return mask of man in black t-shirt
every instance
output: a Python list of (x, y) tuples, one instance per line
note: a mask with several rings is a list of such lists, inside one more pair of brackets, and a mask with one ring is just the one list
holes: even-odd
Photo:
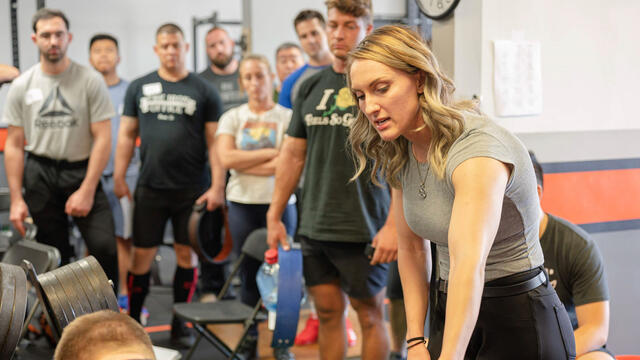
[[(540, 240), (545, 260), (544, 265), (547, 271), (551, 283), (565, 307), (573, 326), (576, 345), (577, 360), (614, 360), (614, 356), (605, 346), (608, 337), (609, 321), (609, 294), (605, 274), (603, 260), (596, 243), (584, 230), (568, 221), (546, 213), (540, 207)], [(535, 170), (539, 197), (542, 198), (543, 188), (543, 171), (532, 152), (529, 153)]]
[(234, 56), (234, 51), (235, 43), (226, 30), (220, 27), (215, 26), (209, 30), (205, 37), (205, 43), (207, 55), (211, 64), (203, 71), (199, 75), (212, 83), (218, 91), (221, 97), (224, 107), (224, 112), (234, 107), (240, 106), (248, 101), (246, 93), (240, 88), (238, 68), (239, 62)]
[[(309, 78), (302, 84), (294, 105), (288, 135), (283, 144), (276, 172), (275, 190), (267, 216), (268, 240), (271, 247), (281, 244), (287, 250), (284, 226), (280, 219), (288, 198), (297, 185), (302, 169), (306, 165), (305, 182), (302, 193), (302, 208), (298, 233), (302, 246), (304, 278), (309, 290), (314, 299), (319, 318), (319, 348), (322, 358), (336, 359), (345, 357), (346, 351), (344, 312), (347, 306), (346, 295), (359, 317), (362, 333), (362, 359), (386, 359), (389, 355), (389, 339), (384, 323), (384, 290), (387, 274), (387, 263), (397, 259), (397, 242), (392, 216), (388, 216), (390, 203), (389, 191), (373, 184), (366, 174), (351, 182), (355, 169), (346, 147), (348, 130), (355, 115), (355, 103), (347, 86), (344, 75), (348, 54), (372, 29), (371, 3), (367, 0), (328, 0), (327, 37), (334, 59), (332, 65)], [(376, 248), (371, 260), (364, 254), (368, 242)]]
[[(114, 175), (114, 191), (118, 197), (126, 196), (133, 198), (125, 182), (125, 173), (133, 152), (137, 135), (141, 139), (140, 150), (141, 168), (134, 196), (135, 204), (133, 222), (134, 254), (127, 281), (131, 316), (138, 321), (143, 303), (149, 289), (149, 270), (158, 246), (162, 243), (166, 222), (171, 219), (174, 231), (174, 245), (177, 261), (173, 292), (175, 302), (189, 302), (196, 287), (197, 273), (195, 269), (197, 262), (188, 240), (187, 224), (194, 203), (206, 202), (209, 211), (223, 204), (224, 174), (213, 149), (213, 142), (222, 105), (216, 89), (197, 75), (186, 71), (185, 62), (188, 46), (184, 39), (182, 30), (175, 24), (164, 24), (157, 31), (154, 49), (160, 61), (159, 69), (132, 82), (127, 90), (116, 152)], [(193, 337), (178, 319), (172, 320), (171, 339), (175, 345), (187, 347), (193, 343)], [(206, 189), (208, 178), (204, 168), (208, 157), (211, 167), (211, 187)]]
[[(238, 67), (239, 69), (239, 62), (234, 56), (235, 43), (226, 30), (215, 25), (207, 33), (205, 37), (205, 43), (207, 55), (211, 64), (203, 71), (199, 75), (214, 85), (221, 97), (225, 111), (248, 102), (248, 98), (245, 92), (240, 88)], [(203, 262), (200, 265), (200, 279), (199, 286), (201, 302), (210, 302), (216, 300), (216, 296), (222, 288), (226, 279), (226, 264), (218, 264)], [(221, 212), (216, 213), (222, 216)], [(218, 222), (222, 224), (223, 220)]]

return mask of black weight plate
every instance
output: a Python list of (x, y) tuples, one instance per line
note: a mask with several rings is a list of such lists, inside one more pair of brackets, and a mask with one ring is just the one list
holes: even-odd
[(14, 304), (13, 304), (15, 296), (15, 279), (10, 269), (10, 265), (4, 264), (0, 264), (0, 285), (2, 286), (0, 289), (0, 349), (4, 348), (9, 336), (10, 325)]
[(10, 358), (14, 352), (21, 336), (25, 318), (27, 305), (27, 281), (26, 276), (21, 267), (14, 266), (11, 271), (13, 272), (15, 284), (15, 291), (13, 312), (11, 322), (9, 326), (9, 330), (4, 345), (0, 351), (0, 359)]
[(80, 300), (80, 299), (73, 283), (75, 280), (75, 278), (69, 278), (68, 271), (64, 271), (68, 266), (63, 266), (50, 273), (57, 279), (61, 289), (67, 299), (67, 301), (71, 307), (76, 318), (90, 312), (90, 308), (89, 304), (84, 305), (84, 302)]
[(106, 299), (101, 289), (101, 286), (98, 281), (90, 265), (84, 258), (76, 262), (85, 276), (86, 276), (94, 291), (95, 295), (95, 299), (99, 306), (98, 310), (108, 309), (108, 304)]
[(94, 306), (90, 300), (90, 294), (94, 291), (92, 290), (85, 289), (86, 283), (85, 285), (86, 280), (82, 281), (80, 277), (77, 275), (75, 270), (71, 263), (66, 268), (68, 272), (68, 276), (73, 286), (78, 297), (82, 304), (82, 306), (86, 313), (90, 313), (95, 311)]
[(56, 291), (52, 284), (52, 280), (50, 274), (46, 273), (38, 275), (38, 279), (49, 304), (50, 304), (53, 315), (51, 319), (54, 323), (54, 325), (59, 334), (61, 334), (63, 329), (68, 323), (67, 316), (64, 311), (61, 304), (61, 300), (59, 299)]
[(62, 328), (66, 327), (70, 323), (78, 316), (74, 310), (71, 306), (70, 299), (68, 299), (67, 295), (64, 290), (64, 289), (58, 280), (52, 272), (48, 272), (51, 279), (51, 284), (54, 289), (59, 300), (62, 308), (66, 316), (67, 322)]
[(43, 294), (46, 298), (46, 300), (50, 306), (52, 313), (51, 319), (53, 323), (59, 334), (61, 334), (63, 328), (67, 323), (67, 316), (64, 311), (61, 305), (56, 292), (52, 285), (51, 277), (49, 273), (44, 273), (37, 276), (43, 291)]
[(118, 312), (119, 308), (113, 287), (110, 282), (97, 260), (94, 257), (90, 256), (84, 259), (90, 264), (95, 276), (98, 280), (104, 297), (107, 303), (107, 309), (109, 309)]
[(85, 291), (82, 285), (75, 274), (70, 265), (64, 267), (65, 277), (68, 280), (72, 290), (73, 290), (80, 304), (83, 309), (83, 313), (87, 314), (93, 312), (92, 307), (89, 301)]
[(102, 308), (100, 300), (101, 296), (94, 288), (91, 282), (80, 265), (76, 262), (69, 264), (70, 268), (78, 280), (78, 286), (82, 288), (91, 306), (92, 312), (98, 311)]
[[(34, 273), (28, 272), (29, 281), (34, 288), (36, 292), (37, 296), (40, 301), (41, 307), (44, 314), (47, 322), (50, 326), (54, 336), (58, 340), (60, 336), (59, 330), (57, 327), (55, 313), (47, 297), (38, 278), (34, 270)], [(24, 266), (25, 270), (27, 271), (28, 267)]]
[(70, 305), (73, 311), (76, 318), (84, 314), (91, 312), (90, 307), (86, 299), (84, 301), (79, 297), (76, 289), (74, 284), (75, 280), (75, 276), (72, 275), (70, 276), (66, 265), (51, 272), (52, 275), (57, 278), (58, 282), (66, 295), (67, 301)]

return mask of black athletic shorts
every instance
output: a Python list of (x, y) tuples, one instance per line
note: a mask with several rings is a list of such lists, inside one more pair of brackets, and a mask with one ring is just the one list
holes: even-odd
[(156, 247), (163, 243), (164, 233), (167, 221), (171, 219), (174, 235), (174, 243), (189, 245), (188, 232), (188, 223), (195, 201), (204, 191), (199, 189), (160, 190), (138, 185), (136, 188), (134, 196), (133, 235), (134, 246), (142, 248)]
[(306, 286), (311, 286), (330, 283), (338, 279), (342, 290), (349, 296), (355, 298), (369, 298), (378, 294), (387, 285), (387, 264), (370, 265), (368, 257), (364, 254), (366, 243), (355, 243), (324, 241), (310, 239), (304, 236), (298, 235), (302, 246), (303, 262), (303, 270)]

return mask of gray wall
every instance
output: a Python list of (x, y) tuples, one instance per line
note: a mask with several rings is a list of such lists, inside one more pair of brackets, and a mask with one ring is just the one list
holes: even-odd
[(638, 330), (638, 324), (640, 324), (640, 313), (638, 309), (640, 302), (640, 265), (638, 261), (638, 254), (640, 254), (640, 230), (623, 231), (593, 234), (601, 250), (605, 263), (611, 298), (611, 323), (609, 337), (609, 348), (619, 354), (640, 354), (640, 348)]
[[(640, 301), (640, 262), (637, 257), (640, 252), (640, 229), (634, 230), (601, 232), (592, 234), (602, 253), (605, 265), (611, 298), (610, 329), (608, 347), (618, 354), (640, 354), (637, 329), (640, 319), (638, 308)], [(640, 130), (612, 131), (561, 132), (553, 133), (526, 133), (518, 135), (528, 148), (533, 150), (541, 163), (560, 163), (599, 160), (636, 159), (640, 157)], [(623, 194), (624, 189), (615, 189), (614, 193)]]
[[(297, 12), (305, 8), (317, 9), (325, 14), (324, 0), (191, 0), (182, 3), (166, 0), (118, 0), (102, 1), (46, 0), (46, 6), (63, 10), (70, 21), (70, 30), (74, 37), (68, 51), (69, 56), (79, 63), (88, 64), (88, 41), (93, 34), (100, 32), (112, 33), (119, 39), (122, 58), (119, 71), (124, 78), (132, 79), (158, 68), (157, 58), (152, 50), (155, 30), (162, 23), (173, 22), (181, 26), (188, 41), (192, 43), (191, 17), (203, 18), (212, 15), (215, 10), (220, 21), (243, 21), (243, 3), (249, 4), (251, 16), (250, 36), (252, 45), (252, 51), (267, 56), (273, 64), (276, 46), (286, 41), (297, 42), (292, 22)], [(25, 70), (38, 61), (38, 54), (30, 38), (31, 32), (31, 18), (36, 8), (36, 0), (20, 0), (18, 10), (21, 70)], [(0, 63), (12, 64), (9, 7), (9, 0), (0, 0)], [(374, 14), (384, 16), (402, 16), (406, 11), (405, 0), (375, 0), (374, 5)], [(209, 26), (203, 25), (198, 30), (198, 68), (194, 70), (191, 53), (187, 65), (190, 70), (201, 71), (206, 67), (206, 55), (203, 50), (204, 34)], [(242, 33), (240, 26), (225, 26), (234, 38), (239, 38)], [(0, 92), (0, 108), (2, 108), (7, 89), (5, 85)]]

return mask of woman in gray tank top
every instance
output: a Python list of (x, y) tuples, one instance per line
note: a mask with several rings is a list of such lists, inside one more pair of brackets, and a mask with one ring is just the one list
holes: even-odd
[[(352, 52), (347, 73), (349, 85), (361, 111), (352, 125), (349, 138), (357, 167), (356, 177), (362, 175), (370, 162), (375, 169), (371, 174), (382, 173), (393, 189), (392, 206), (399, 238), (399, 265), (404, 292), (408, 327), (408, 359), (575, 359), (575, 344), (568, 316), (542, 269), (543, 258), (538, 238), (538, 220), (535, 176), (527, 151), (517, 138), (482, 115), (477, 104), (469, 101), (454, 102), (454, 84), (440, 70), (435, 58), (418, 34), (404, 26), (384, 26), (374, 31)], [(431, 305), (428, 344), (423, 331), (428, 304)], [(432, 267), (429, 243), (435, 245), (437, 260)]]

